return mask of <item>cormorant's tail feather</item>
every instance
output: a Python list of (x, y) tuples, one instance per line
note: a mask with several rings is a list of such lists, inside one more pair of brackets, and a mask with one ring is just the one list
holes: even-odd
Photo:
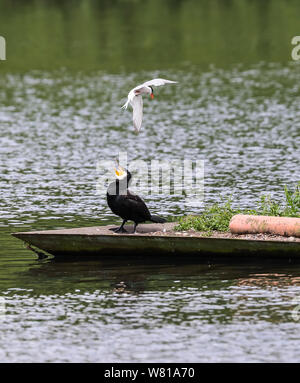
[(165, 223), (166, 221), (167, 220), (156, 215), (151, 215), (151, 221), (155, 223)]

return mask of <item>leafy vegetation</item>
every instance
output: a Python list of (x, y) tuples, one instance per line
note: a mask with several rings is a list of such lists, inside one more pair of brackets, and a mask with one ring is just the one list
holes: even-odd
[(175, 230), (182, 231), (193, 229), (197, 231), (211, 232), (212, 231), (220, 231), (224, 232), (229, 231), (229, 223), (232, 217), (237, 214), (265, 215), (272, 216), (300, 217), (300, 181), (292, 191), (285, 186), (284, 191), (285, 197), (285, 201), (283, 205), (271, 199), (270, 195), (261, 197), (260, 206), (256, 209), (250, 210), (234, 209), (232, 206), (232, 200), (228, 199), (224, 204), (214, 204), (203, 211), (203, 213), (199, 216), (189, 216), (183, 217), (179, 220), (179, 224), (175, 228)]

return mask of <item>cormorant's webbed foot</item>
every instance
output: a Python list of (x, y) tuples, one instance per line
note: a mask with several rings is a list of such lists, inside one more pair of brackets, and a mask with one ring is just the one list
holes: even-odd
[(126, 220), (123, 220), (123, 221), (120, 227), (118, 228), (112, 228), (111, 230), (115, 232), (116, 233), (127, 233), (127, 232), (124, 228), (124, 226), (126, 222)]
[(122, 227), (122, 224), (119, 228), (115, 228), (111, 230), (114, 231), (116, 233), (127, 233), (127, 230)]

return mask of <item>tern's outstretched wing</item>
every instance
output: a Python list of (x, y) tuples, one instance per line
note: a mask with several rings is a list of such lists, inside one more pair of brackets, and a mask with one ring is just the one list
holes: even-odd
[(132, 99), (131, 103), (133, 110), (133, 122), (134, 128), (137, 133), (140, 131), (142, 123), (143, 113), (143, 102), (142, 97), (141, 95), (137, 95)]
[(173, 81), (160, 78), (156, 78), (158, 79), (155, 79), (148, 81), (141, 85), (144, 86), (160, 86), (170, 83), (178, 83), (175, 81)]

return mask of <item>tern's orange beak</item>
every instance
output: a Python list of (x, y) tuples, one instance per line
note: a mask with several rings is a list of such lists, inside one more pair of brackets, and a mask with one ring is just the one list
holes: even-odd
[(154, 94), (152, 92), (150, 95), (151, 99), (154, 99)]

